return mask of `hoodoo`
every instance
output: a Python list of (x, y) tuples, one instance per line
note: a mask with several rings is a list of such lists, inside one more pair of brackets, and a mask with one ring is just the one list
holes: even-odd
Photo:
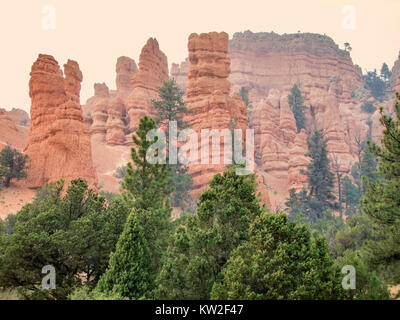
[(63, 178), (67, 184), (72, 180), (78, 178), (82, 178), (92, 187), (96, 187), (97, 179), (92, 160), (90, 137), (84, 124), (80, 102), (80, 92), (82, 75), (77, 62), (69, 60), (64, 66), (64, 76), (57, 62), (51, 55), (40, 55), (32, 67), (31, 78), (29, 83), (31, 102), (31, 125), (27, 144), (24, 151), (29, 156), (30, 162), (27, 180), (27, 185), (31, 188), (39, 188), (48, 183), (53, 183)]

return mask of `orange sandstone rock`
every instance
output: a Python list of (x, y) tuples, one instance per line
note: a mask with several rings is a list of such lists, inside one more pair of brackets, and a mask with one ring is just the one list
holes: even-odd
[(65, 78), (57, 62), (51, 55), (40, 55), (32, 67), (31, 78), (29, 84), (32, 103), (31, 108), (31, 123), (28, 141), (24, 151), (30, 157), (30, 167), (28, 171), (27, 184), (30, 188), (39, 188), (48, 183), (53, 183), (63, 178), (67, 184), (72, 180), (81, 177), (92, 187), (96, 187), (97, 179), (92, 160), (90, 136), (83, 122), (82, 110), (80, 104), (79, 99), (82, 74), (77, 63), (70, 60), (64, 66)]
[(130, 94), (133, 89), (133, 86), (131, 82), (131, 78), (138, 72), (138, 69), (135, 61), (128, 57), (123, 57), (118, 58), (116, 66), (116, 82), (117, 92), (120, 97), (124, 99)]
[[(211, 153), (212, 140), (206, 141), (201, 141), (201, 131), (207, 129), (211, 130), (214, 129), (221, 130), (231, 128), (233, 122), (236, 122), (236, 129), (242, 129), (244, 138), (247, 127), (247, 122), (246, 107), (243, 101), (238, 97), (229, 95), (230, 89), (230, 84), (228, 78), (230, 71), (230, 61), (227, 55), (228, 45), (228, 36), (225, 32), (220, 33), (212, 32), (213, 33), (191, 34), (189, 38), (188, 45), (190, 66), (186, 91), (186, 102), (188, 109), (193, 111), (193, 113), (185, 116), (185, 120), (190, 124), (191, 129), (197, 132), (199, 138), (198, 145), (203, 148), (209, 147), (210, 153), (208, 164), (191, 164), (189, 171), (193, 178), (194, 184), (194, 189), (193, 193), (196, 198), (207, 186), (209, 182), (216, 173), (225, 171), (227, 164), (224, 164), (224, 151), (222, 140), (215, 142), (220, 145), (219, 164), (212, 164)], [(265, 186), (259, 181), (259, 190), (265, 203), (270, 206), (268, 193)]]
[[(131, 82), (133, 89), (127, 99), (126, 105), (127, 113), (129, 120), (129, 129), (130, 133), (136, 132), (140, 120), (144, 115), (153, 116), (154, 112), (151, 100), (158, 98), (158, 89), (163, 83), (164, 81), (169, 80), (167, 56), (160, 50), (159, 45), (156, 39), (150, 38), (142, 50), (139, 60), (139, 71), (132, 76)], [(130, 140), (131, 133), (127, 139)]]

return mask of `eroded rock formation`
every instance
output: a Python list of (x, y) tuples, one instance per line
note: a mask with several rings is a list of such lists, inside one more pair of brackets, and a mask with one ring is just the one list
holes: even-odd
[(27, 127), (19, 125), (19, 118), (17, 123), (10, 115), (10, 113), (3, 109), (0, 109), (0, 151), (4, 146), (8, 145), (20, 151), (24, 148), (27, 138)]
[(172, 63), (171, 70), (171, 76), (175, 79), (177, 84), (181, 90), (186, 91), (187, 77), (189, 71), (190, 61), (189, 63), (189, 58), (188, 58), (180, 64)]
[(158, 87), (160, 87), (164, 81), (169, 79), (167, 56), (160, 50), (159, 45), (156, 39), (150, 38), (142, 50), (139, 60), (139, 71), (132, 77), (131, 82), (133, 89), (128, 98), (126, 107), (129, 120), (129, 131), (132, 133), (136, 131), (140, 120), (145, 115), (153, 116), (154, 112), (151, 100), (158, 98)]
[(125, 99), (131, 92), (133, 88), (132, 84), (131, 79), (138, 71), (136, 63), (132, 58), (122, 56), (118, 58), (116, 66), (116, 81), (117, 93), (120, 98)]
[[(186, 116), (185, 120), (189, 123), (191, 128), (196, 132), (199, 138), (198, 145), (203, 149), (208, 147), (211, 150), (212, 140), (206, 140), (200, 139), (202, 130), (215, 130), (232, 129), (232, 123), (235, 123), (235, 128), (242, 130), (244, 138), (247, 127), (247, 122), (246, 107), (243, 101), (237, 96), (230, 96), (230, 85), (228, 78), (230, 71), (230, 60), (227, 55), (228, 45), (228, 36), (225, 32), (220, 33), (212, 32), (213, 33), (191, 34), (189, 38), (188, 45), (190, 66), (188, 76), (188, 82), (186, 90), (186, 102), (188, 109), (194, 112)], [(224, 164), (224, 151), (223, 144), (219, 141), (215, 141), (220, 145), (219, 164), (212, 164), (211, 153), (208, 164), (191, 164), (189, 172), (192, 174), (194, 182), (194, 189), (193, 194), (196, 196), (207, 187), (208, 183), (216, 173), (224, 171), (227, 164)], [(263, 195), (263, 201), (269, 206), (269, 198), (265, 186), (259, 182), (260, 191)], [(225, 150), (225, 153), (230, 151)]]
[[(273, 33), (254, 33), (247, 31), (243, 33), (236, 33), (229, 42), (229, 56), (231, 60), (231, 71), (228, 79), (231, 84), (230, 92), (235, 95), (241, 87), (247, 88), (253, 108), (249, 124), (255, 131), (256, 159), (264, 180), (273, 192), (270, 193), (273, 206), (281, 206), (291, 187), (298, 189), (304, 181), (304, 176), (299, 175), (301, 165), (305, 165), (307, 159), (302, 155), (298, 162), (299, 152), (306, 150), (306, 133), (297, 133), (296, 122), (287, 100), (294, 83), (298, 85), (305, 99), (307, 124), (307, 134), (317, 129), (322, 131), (327, 141), (327, 147), (331, 157), (335, 156), (338, 160), (341, 172), (347, 174), (356, 159), (357, 146), (356, 139), (365, 139), (369, 129), (368, 122), (371, 117), (374, 129), (379, 117), (361, 111), (361, 106), (366, 98), (354, 99), (352, 94), (363, 85), (361, 69), (353, 64), (348, 51), (339, 49), (332, 39), (324, 35), (305, 34), (280, 35)], [(175, 65), (170, 74), (177, 79), (182, 88), (190, 85), (184, 82), (184, 75), (186, 71), (186, 65), (184, 61), (180, 66)], [(280, 195), (275, 198), (274, 193)]]
[(352, 92), (362, 84), (362, 76), (360, 70), (354, 66), (348, 52), (339, 48), (330, 37), (323, 35), (306, 33), (300, 34), (291, 34), (279, 35), (275, 33), (254, 33), (248, 31), (241, 33), (235, 33), (229, 44), (230, 55), (232, 62), (232, 70), (230, 80), (235, 93), (242, 86), (248, 87), (253, 101), (268, 95), (269, 90), (273, 88), (284, 89), (290, 89), (294, 84), (298, 84), (303, 93), (307, 96), (313, 88), (328, 89), (332, 76), (341, 76), (343, 87), (342, 93), (339, 97), (340, 101), (349, 101)]
[(395, 62), (393, 67), (391, 71), (392, 73), (390, 80), (390, 86), (392, 90), (396, 91), (400, 91), (400, 79), (399, 81), (400, 75), (400, 52), (399, 50), (398, 58)]
[(81, 177), (92, 187), (97, 186), (97, 179), (92, 160), (90, 137), (83, 121), (82, 111), (79, 98), (82, 78), (82, 74), (77, 63), (70, 60), (64, 66), (64, 76), (56, 60), (51, 55), (40, 55), (32, 67), (29, 85), (32, 103), (31, 108), (31, 123), (28, 141), (24, 151), (30, 157), (30, 167), (28, 171), (27, 184), (30, 188), (39, 188), (48, 183), (53, 183), (63, 178), (67, 184), (74, 179)]

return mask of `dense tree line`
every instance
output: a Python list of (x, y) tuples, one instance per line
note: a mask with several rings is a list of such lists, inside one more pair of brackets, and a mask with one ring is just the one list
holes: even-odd
[[(171, 167), (167, 164), (149, 162), (146, 155), (150, 152), (158, 156), (160, 151), (150, 149), (157, 138), (146, 140), (147, 133), (157, 127), (157, 119), (143, 117), (133, 138), (131, 162), (127, 164), (122, 183), (122, 192), (108, 201), (80, 179), (74, 180), (67, 188), (62, 181), (42, 188), (32, 203), (28, 204), (16, 215), (0, 221), (0, 290), (18, 290), (20, 297), (27, 299), (317, 299), (389, 299), (388, 284), (397, 284), (400, 280), (399, 268), (400, 148), (400, 102), (396, 102), (396, 119), (382, 113), (381, 122), (385, 128), (381, 146), (368, 142), (360, 142), (360, 160), (354, 174), (340, 179), (344, 196), (335, 197), (335, 177), (323, 134), (316, 130), (308, 139), (310, 163), (303, 172), (309, 182), (302, 191), (291, 191), (287, 204), (287, 213), (271, 214), (259, 202), (254, 175), (235, 175), (235, 165), (214, 176), (208, 187), (200, 196), (194, 214), (183, 213), (179, 219), (172, 221), (171, 216), (174, 189), (171, 185)], [(42, 268), (46, 265), (54, 265), (57, 275), (55, 289), (46, 291), (41, 288)], [(346, 264), (356, 268), (356, 288), (347, 290), (342, 287), (342, 269)], [(175, 103), (167, 105), (177, 112), (170, 118), (178, 121), (181, 114), (175, 83), (166, 83), (164, 89), (173, 95)], [(343, 205), (346, 223), (337, 215)], [(165, 108), (170, 98), (164, 97), (165, 105), (160, 102), (159, 108)], [(372, 160), (377, 162), (373, 170), (369, 164)]]

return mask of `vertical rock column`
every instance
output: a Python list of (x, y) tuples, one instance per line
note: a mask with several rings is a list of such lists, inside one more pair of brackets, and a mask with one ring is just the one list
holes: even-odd
[(96, 187), (97, 179), (92, 160), (90, 137), (83, 121), (82, 111), (79, 97), (82, 78), (82, 74), (77, 63), (70, 60), (64, 66), (65, 79), (57, 62), (51, 55), (40, 55), (32, 67), (31, 78), (29, 84), (32, 103), (31, 108), (31, 123), (28, 141), (24, 151), (29, 157), (30, 161), (27, 180), (28, 187), (39, 188), (48, 183), (53, 183), (63, 178), (67, 185), (72, 179), (83, 178), (92, 187)]

